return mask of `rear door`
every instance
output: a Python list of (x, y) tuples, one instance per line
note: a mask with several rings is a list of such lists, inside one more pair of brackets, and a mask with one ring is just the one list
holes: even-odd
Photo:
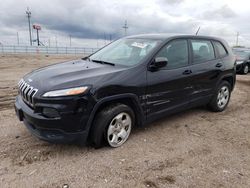
[(173, 109), (180, 108), (188, 104), (189, 95), (191, 94), (192, 90), (190, 85), (190, 81), (191, 75), (189, 71), (189, 54), (188, 39), (175, 39), (166, 44), (158, 53), (155, 57), (164, 57), (168, 59), (168, 63), (166, 67), (162, 68), (155, 72), (148, 71), (147, 74), (147, 114), (149, 119), (152, 117), (156, 118), (156, 117), (166, 113), (168, 111), (173, 111)]
[(216, 53), (212, 41), (203, 39), (193, 39), (189, 40), (190, 44), (192, 59), (191, 57), (192, 83), (193, 91), (191, 95), (191, 102), (193, 101), (202, 100), (209, 97), (212, 94), (219, 77), (222, 72), (224, 68), (224, 65), (221, 59), (216, 57)]

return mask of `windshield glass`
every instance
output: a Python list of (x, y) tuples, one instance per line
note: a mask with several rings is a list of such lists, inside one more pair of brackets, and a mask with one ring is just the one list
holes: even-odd
[(108, 62), (113, 64), (117, 64), (129, 66), (132, 66), (137, 64), (146, 56), (157, 46), (161, 43), (161, 40), (151, 39), (138, 39), (132, 38), (134, 39), (121, 39), (116, 41), (105, 47), (99, 51), (89, 57), (89, 59), (93, 61), (97, 61)]
[(240, 56), (238, 57), (243, 57), (244, 58), (249, 56), (250, 52), (250, 50), (236, 50), (234, 49), (233, 51), (235, 55)]

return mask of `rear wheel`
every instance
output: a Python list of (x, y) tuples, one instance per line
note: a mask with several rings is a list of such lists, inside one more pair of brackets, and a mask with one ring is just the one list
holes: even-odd
[(231, 93), (231, 86), (227, 81), (223, 81), (218, 87), (216, 91), (216, 92), (208, 105), (212, 111), (216, 112), (220, 112), (224, 111), (228, 104), (230, 99)]
[(123, 104), (115, 104), (117, 105), (112, 105), (106, 108), (105, 108), (98, 113), (94, 121), (92, 128), (91, 127), (90, 138), (91, 142), (95, 148), (99, 148), (103, 146), (104, 144), (108, 144), (111, 147), (118, 147), (124, 144), (127, 140), (130, 134), (132, 127), (133, 126), (135, 121), (134, 114), (133, 110), (128, 106)]

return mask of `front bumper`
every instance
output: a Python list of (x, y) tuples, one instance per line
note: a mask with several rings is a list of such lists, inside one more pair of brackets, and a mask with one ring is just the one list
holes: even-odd
[(236, 73), (242, 73), (244, 69), (245, 65), (250, 63), (249, 61), (242, 61), (242, 63), (238, 64), (236, 64)]
[(243, 69), (243, 63), (241, 64), (236, 65), (236, 72), (238, 73), (242, 71)]
[(53, 118), (48, 118), (39, 113), (35, 113), (33, 109), (32, 109), (24, 102), (20, 96), (17, 96), (15, 104), (15, 108), (16, 114), (20, 121), (23, 121), (25, 125), (32, 134), (40, 139), (53, 143), (70, 143), (78, 141), (82, 144), (86, 143), (88, 135), (88, 129), (84, 130), (84, 126), (87, 122), (87, 117), (83, 116), (82, 113), (63, 114), (59, 117)]

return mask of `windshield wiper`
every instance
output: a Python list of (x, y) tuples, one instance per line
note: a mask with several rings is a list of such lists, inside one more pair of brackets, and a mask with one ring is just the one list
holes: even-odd
[(88, 56), (86, 57), (81, 58), (82, 60), (86, 60), (90, 61), (90, 58)]
[(89, 59), (93, 62), (94, 62), (102, 64), (106, 64), (114, 66), (116, 65), (113, 63), (108, 62), (100, 60)]

